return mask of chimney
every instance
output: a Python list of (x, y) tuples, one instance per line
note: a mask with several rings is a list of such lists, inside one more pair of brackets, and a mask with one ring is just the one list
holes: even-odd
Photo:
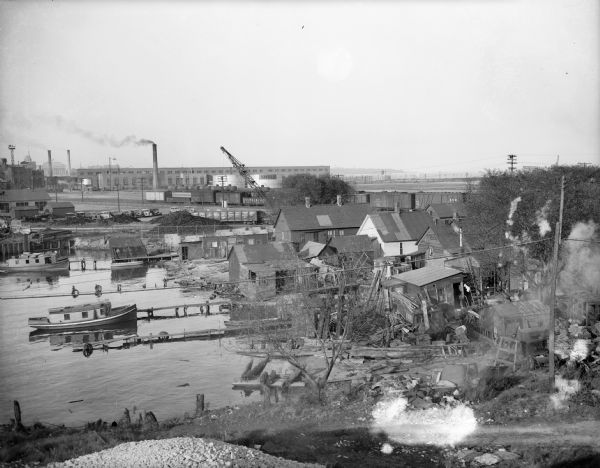
[(158, 190), (159, 183), (158, 178), (158, 173), (157, 152), (157, 145), (154, 143), (152, 143), (153, 157), (153, 188), (154, 190)]
[(71, 176), (71, 160), (70, 151), (71, 150), (67, 149), (67, 175), (70, 176)]
[(342, 195), (340, 195), (338, 194), (336, 198), (337, 200), (337, 202), (336, 202), (338, 206), (342, 206)]
[(308, 208), (310, 208), (311, 204), (310, 203), (310, 197), (305, 197), (305, 206)]
[(49, 165), (48, 172), (48, 177), (52, 177), (53, 175), (52, 167), (52, 163), (51, 150), (48, 150), (48, 167)]

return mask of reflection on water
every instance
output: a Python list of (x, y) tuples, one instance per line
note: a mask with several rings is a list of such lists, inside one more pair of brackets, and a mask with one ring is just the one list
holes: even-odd
[[(209, 299), (210, 291), (186, 291), (162, 288), (166, 270), (153, 265), (148, 268), (110, 272), (110, 259), (98, 259), (97, 270), (59, 272), (0, 276), (0, 412), (0, 421), (8, 421), (12, 416), (12, 400), (19, 400), (23, 409), (23, 422), (30, 425), (37, 421), (54, 424), (80, 425), (92, 420), (117, 418), (125, 407), (137, 407), (154, 412), (159, 419), (179, 416), (194, 407), (196, 393), (204, 393), (213, 408), (245, 401), (241, 392), (232, 390), (231, 383), (238, 380), (250, 358), (232, 353), (218, 340), (178, 340), (178, 336), (208, 329), (223, 329), (226, 316), (220, 315), (203, 316), (197, 315), (166, 320), (138, 321), (124, 327), (122, 323), (114, 329), (104, 326), (99, 330), (53, 333), (34, 331), (28, 324), (28, 317), (45, 315), (49, 308), (80, 304), (109, 299), (114, 307), (135, 303), (139, 309), (189, 303), (202, 303)], [(123, 345), (128, 334), (142, 337), (155, 336), (154, 346), (148, 345), (147, 339), (126, 349), (111, 351)], [(87, 344), (92, 344), (93, 353), (88, 360), (82, 352)], [(100, 285), (105, 293), (97, 299), (93, 294), (96, 285)], [(162, 331), (171, 336), (167, 342), (157, 341)], [(82, 293), (77, 299), (70, 296), (74, 285)], [(122, 285), (122, 291), (117, 293), (117, 285)]]
[(38, 330), (29, 333), (29, 342), (49, 341), (51, 348), (71, 346), (76, 350), (82, 349), (82, 345), (87, 344), (102, 346), (103, 344), (112, 345), (106, 341), (117, 340), (137, 334), (137, 322), (136, 320), (123, 323), (104, 325), (102, 327), (91, 330), (79, 330), (75, 332)]
[(117, 283), (126, 281), (134, 279), (145, 278), (149, 269), (147, 265), (137, 267), (133, 268), (117, 269), (111, 269), (111, 281)]

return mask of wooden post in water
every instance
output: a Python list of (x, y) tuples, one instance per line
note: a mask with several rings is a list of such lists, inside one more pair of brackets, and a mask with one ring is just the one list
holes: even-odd
[(20, 430), (23, 428), (21, 416), (21, 411), (19, 402), (16, 400), (14, 400), (14, 408), (15, 424), (14, 429), (16, 430)]
[(204, 394), (197, 394), (196, 397), (196, 408), (195, 417), (198, 417), (202, 415), (204, 411), (205, 407), (205, 401)]

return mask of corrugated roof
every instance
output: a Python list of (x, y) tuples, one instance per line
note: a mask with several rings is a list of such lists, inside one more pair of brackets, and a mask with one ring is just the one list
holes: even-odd
[(398, 281), (412, 284), (420, 287), (457, 275), (462, 275), (461, 271), (452, 268), (432, 266), (421, 268), (394, 275), (391, 278)]
[(31, 201), (46, 201), (51, 199), (46, 190), (12, 189), (14, 190), (0, 190), (0, 201), (4, 202)]
[(456, 203), (437, 204), (433, 204), (429, 205), (428, 209), (431, 208), (436, 213), (439, 218), (453, 218), (455, 213), (459, 217), (466, 217), (466, 209), (464, 203), (460, 202), (454, 202)]
[(309, 208), (302, 206), (285, 207), (281, 209), (279, 217), (283, 214), (291, 231), (296, 231), (332, 229), (357, 228), (361, 225), (365, 217), (371, 210), (371, 206), (359, 205), (316, 205)]
[(246, 245), (238, 244), (232, 247), (230, 254), (235, 253), (242, 264), (257, 264), (266, 263), (275, 260), (298, 260), (298, 257), (292, 245), (287, 243), (277, 242), (270, 242), (272, 243), (257, 245)]
[(338, 253), (350, 253), (366, 251), (374, 251), (374, 246), (371, 239), (366, 235), (350, 235), (348, 236), (341, 236), (335, 237), (330, 240), (329, 245), (337, 250)]
[(550, 308), (538, 300), (525, 301), (507, 302), (490, 306), (489, 309), (491, 309), (493, 314), (508, 318), (512, 317), (532, 315), (549, 316)]

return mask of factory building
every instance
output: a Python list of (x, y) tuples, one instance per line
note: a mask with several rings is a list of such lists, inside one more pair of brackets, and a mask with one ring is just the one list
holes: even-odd
[[(158, 175), (157, 188), (173, 190), (195, 188), (205, 186), (234, 186), (240, 188), (244, 188), (246, 184), (235, 168), (215, 167), (164, 167), (158, 169)], [(112, 165), (77, 169), (77, 177), (91, 180), (92, 186), (102, 190), (114, 190), (141, 189), (153, 190), (153, 168), (135, 168)], [(331, 174), (329, 166), (262, 166), (258, 167), (246, 167), (258, 185), (268, 188), (281, 188), (284, 177), (299, 174), (309, 174), (317, 176), (323, 176)]]

